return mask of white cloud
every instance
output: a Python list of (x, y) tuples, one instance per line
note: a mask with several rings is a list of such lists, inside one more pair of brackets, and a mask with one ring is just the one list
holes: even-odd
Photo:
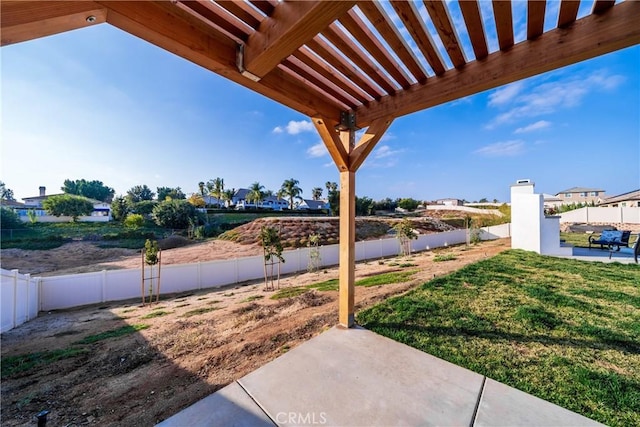
[(309, 121), (290, 121), (286, 127), (287, 132), (292, 135), (294, 135), (303, 132), (310, 132), (314, 130), (313, 124)]
[(506, 104), (512, 100), (520, 93), (524, 86), (523, 82), (517, 82), (498, 89), (496, 91), (489, 95), (489, 106), (494, 106)]
[(392, 150), (390, 146), (386, 145), (382, 145), (377, 148), (373, 153), (373, 158), (376, 159), (388, 158), (389, 157), (394, 156), (402, 152), (402, 150)]
[(543, 129), (548, 128), (551, 124), (551, 122), (543, 120), (541, 120), (526, 126), (518, 128), (513, 132), (516, 134), (525, 133)]
[(315, 129), (312, 122), (304, 120), (299, 121), (291, 121), (285, 126), (276, 126), (272, 132), (278, 134), (282, 133), (286, 131), (289, 135), (296, 135), (303, 132), (311, 132)]
[(484, 156), (491, 157), (515, 156), (524, 152), (524, 142), (520, 140), (510, 140), (512, 141), (498, 142), (484, 146), (474, 152)]
[(315, 158), (324, 156), (328, 154), (328, 152), (323, 142), (320, 142), (312, 146), (307, 149), (307, 153), (309, 157), (313, 157)]
[[(495, 106), (502, 105), (509, 108), (509, 110), (499, 114), (484, 127), (488, 129), (492, 129), (502, 124), (512, 122), (519, 119), (553, 113), (560, 109), (570, 108), (579, 105), (587, 94), (594, 91), (610, 91), (616, 88), (625, 80), (624, 76), (607, 74), (604, 70), (598, 70), (586, 76), (580, 75), (573, 75), (561, 80), (556, 80), (552, 82), (543, 83), (531, 88), (527, 93), (520, 93), (524, 87), (510, 92), (496, 92), (490, 96), (489, 106)], [(504, 88), (505, 91), (514, 85)]]

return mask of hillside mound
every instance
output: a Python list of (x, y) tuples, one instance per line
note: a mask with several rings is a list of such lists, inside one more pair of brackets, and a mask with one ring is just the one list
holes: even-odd
[[(219, 239), (227, 240), (242, 244), (251, 245), (259, 244), (259, 234), (262, 227), (266, 226), (275, 228), (279, 230), (284, 247), (294, 248), (307, 246), (310, 235), (318, 234), (319, 238), (319, 245), (335, 244), (339, 242), (339, 219), (335, 217), (320, 218), (316, 217), (303, 218), (297, 217), (295, 218), (261, 218), (228, 231), (219, 236)], [(394, 234), (393, 226), (402, 220), (387, 218), (356, 218), (356, 240), (367, 240), (379, 238)], [(455, 228), (437, 219), (426, 217), (410, 219), (416, 232), (420, 234), (426, 234), (454, 230)]]

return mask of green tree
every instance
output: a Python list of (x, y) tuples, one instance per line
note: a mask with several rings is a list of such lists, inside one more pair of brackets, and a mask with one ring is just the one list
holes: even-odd
[(94, 207), (92, 202), (88, 198), (81, 196), (65, 194), (48, 197), (42, 202), (43, 208), (51, 215), (58, 217), (63, 215), (72, 217), (72, 221), (76, 223), (80, 216), (89, 215), (93, 212)]
[(110, 203), (114, 197), (115, 191), (113, 188), (104, 185), (102, 181), (96, 180), (88, 181), (84, 179), (74, 180), (66, 179), (61, 189), (65, 194), (77, 195), (92, 199), (98, 200), (103, 202)]
[(123, 221), (127, 216), (130, 211), (130, 206), (126, 198), (122, 196), (118, 196), (113, 199), (110, 206), (112, 218), (116, 221)]
[(180, 187), (173, 188), (169, 187), (157, 187), (157, 199), (159, 203), (169, 198), (172, 199), (186, 199), (186, 196)]
[(11, 229), (22, 228), (23, 224), (18, 215), (11, 209), (4, 207), (0, 207), (0, 229)]
[(374, 210), (374, 201), (370, 198), (365, 196), (361, 198), (356, 197), (356, 208), (355, 208), (357, 216), (363, 216), (372, 215)]
[(404, 256), (411, 254), (411, 249), (410, 240), (415, 239), (418, 237), (413, 228), (413, 223), (409, 219), (405, 218), (393, 226), (393, 228), (396, 232), (396, 236), (400, 243), (400, 254)]
[(139, 214), (128, 214), (124, 221), (124, 226), (128, 228), (135, 229), (142, 227), (144, 224), (144, 219), (143, 215)]
[(193, 222), (197, 219), (197, 212), (195, 206), (185, 200), (166, 200), (159, 203), (153, 210), (152, 217), (156, 224), (162, 227), (180, 229), (185, 229), (189, 227), (190, 221)]
[(0, 199), (3, 200), (11, 201), (15, 201), (14, 194), (13, 190), (6, 188), (6, 186), (4, 182), (0, 181)]
[(340, 193), (337, 183), (333, 182), (327, 182), (325, 185), (328, 191), (328, 201), (330, 205), (331, 214), (335, 216), (339, 216), (340, 200)]
[(408, 211), (412, 211), (416, 209), (420, 203), (420, 202), (414, 199), (410, 198), (403, 198), (398, 201), (398, 207), (399, 207)]
[(300, 196), (303, 191), (298, 185), (299, 181), (293, 178), (284, 181), (281, 187), (279, 192), (283, 198), (289, 198), (289, 209), (293, 210), (294, 204), (294, 199), (303, 200)]
[(155, 193), (146, 185), (137, 185), (128, 190), (126, 197), (128, 202), (132, 204), (140, 202), (144, 200), (151, 200), (155, 197)]
[(253, 202), (256, 206), (259, 206), (265, 195), (264, 190), (265, 187), (258, 182), (254, 182), (249, 188), (249, 190), (246, 196), (246, 200), (249, 204)]
[(315, 187), (311, 189), (312, 195), (312, 199), (318, 201), (316, 200), (321, 200), (323, 191), (323, 189), (319, 187)]
[(130, 212), (138, 214), (145, 216), (149, 216), (152, 214), (153, 210), (158, 203), (157, 201), (153, 200), (143, 200), (139, 202), (134, 203), (130, 206)]

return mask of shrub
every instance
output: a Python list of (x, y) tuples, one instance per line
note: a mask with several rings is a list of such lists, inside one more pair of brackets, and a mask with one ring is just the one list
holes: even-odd
[(11, 229), (22, 228), (23, 225), (19, 217), (13, 210), (3, 207), (0, 210), (1, 213), (0, 218), (0, 229)]
[(196, 208), (186, 200), (167, 200), (158, 204), (153, 210), (152, 216), (157, 225), (167, 228), (184, 229), (188, 228), (190, 224), (190, 220), (192, 221), (197, 218)]
[(140, 214), (129, 214), (124, 221), (124, 226), (128, 228), (134, 229), (139, 228), (143, 226), (145, 221), (143, 216)]

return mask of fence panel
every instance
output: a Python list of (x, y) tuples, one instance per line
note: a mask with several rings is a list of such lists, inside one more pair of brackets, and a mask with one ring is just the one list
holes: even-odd
[(46, 311), (56, 309), (66, 308), (102, 302), (103, 298), (102, 286), (103, 276), (102, 272), (73, 275), (54, 276), (41, 278), (41, 304), (40, 311)]
[[(19, 300), (28, 299), (34, 294), (37, 302), (38, 288), (36, 281), (40, 280), (40, 310), (51, 310), (109, 301), (121, 300), (140, 297), (141, 287), (141, 269), (129, 269), (39, 278), (31, 281), (31, 287), (27, 287), (30, 297), (26, 298), (26, 291), (20, 293)], [(163, 294), (182, 292), (225, 285), (262, 278), (264, 274), (264, 264), (262, 255), (244, 258), (177, 265), (168, 265), (161, 268), (161, 290)], [(356, 242), (356, 260), (373, 259), (398, 255), (400, 251), (399, 241), (395, 238)], [(411, 241), (413, 252), (466, 242), (466, 229), (434, 234), (422, 235), (417, 239)], [(284, 252), (285, 263), (280, 265), (282, 275), (307, 270), (310, 248), (301, 248)], [(5, 310), (13, 300), (11, 272), (3, 272), (2, 281), (2, 327), (12, 324), (14, 315)], [(322, 267), (337, 265), (339, 261), (339, 245), (319, 246)], [(490, 228), (483, 235), (484, 239), (509, 236), (509, 224)], [(19, 317), (28, 317), (39, 308), (36, 302), (30, 313)]]

